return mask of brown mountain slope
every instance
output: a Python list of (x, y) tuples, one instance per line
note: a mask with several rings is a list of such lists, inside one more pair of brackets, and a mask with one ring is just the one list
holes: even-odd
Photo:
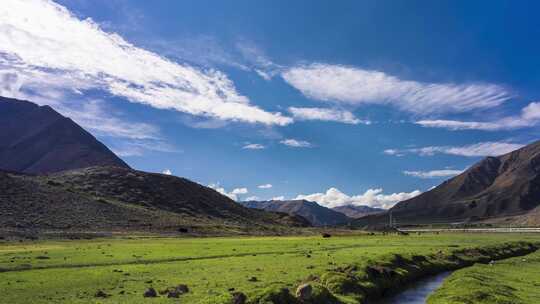
[(308, 220), (313, 226), (329, 226), (348, 223), (351, 219), (341, 213), (317, 204), (318, 203), (304, 200), (295, 200), (281, 201), (273, 200), (271, 201), (250, 201), (240, 202), (245, 206), (251, 208), (262, 209), (268, 211), (284, 212), (293, 215), (298, 215)]
[[(540, 140), (522, 148), (504, 155), (496, 157), (487, 157), (470, 168), (463, 173), (416, 197), (399, 203), (390, 210), (398, 224), (417, 224), (463, 222), (490, 221), (497, 218), (507, 217), (509, 222), (525, 222), (521, 218), (534, 216), (532, 210), (540, 206)], [(357, 221), (359, 225), (387, 222), (388, 215), (384, 215), (373, 216)], [(529, 219), (530, 224), (535, 221)]]
[(0, 169), (20, 172), (40, 174), (93, 166), (115, 166), (127, 168), (129, 166), (94, 137), (71, 120), (61, 115), (48, 106), (39, 106), (30, 102), (0, 97)]
[(142, 231), (175, 231), (187, 229), (196, 233), (257, 233), (286, 231), (293, 227), (310, 225), (304, 219), (281, 213), (267, 212), (246, 208), (213, 190), (182, 178), (160, 174), (148, 173), (120, 167), (92, 167), (47, 175), (35, 176), (0, 171), (0, 229), (83, 231), (115, 231), (119, 230)]

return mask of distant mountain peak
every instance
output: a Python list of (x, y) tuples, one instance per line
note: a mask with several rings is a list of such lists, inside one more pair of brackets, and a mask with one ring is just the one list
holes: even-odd
[(380, 213), (385, 211), (384, 209), (371, 207), (364, 205), (352, 205), (348, 204), (350, 205), (345, 205), (332, 208), (334, 210), (338, 212), (342, 213), (351, 218), (359, 218), (372, 214)]
[(40, 106), (30, 102), (0, 97), (0, 169), (28, 173), (41, 174), (94, 166), (113, 166), (129, 168), (127, 164), (93, 136), (69, 118), (63, 116), (49, 106)]
[(309, 221), (313, 226), (330, 226), (344, 224), (351, 220), (344, 214), (318, 204), (318, 203), (306, 200), (286, 200), (282, 201), (278, 200), (271, 200), (269, 201), (249, 201), (239, 202), (243, 205), (250, 208), (261, 209), (268, 211), (275, 211), (287, 213), (293, 215), (298, 215), (303, 217)]

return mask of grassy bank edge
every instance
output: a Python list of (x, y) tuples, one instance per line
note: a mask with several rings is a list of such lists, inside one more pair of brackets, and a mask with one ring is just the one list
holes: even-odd
[(455, 270), (474, 265), (476, 263), (488, 263), (493, 260), (498, 260), (525, 255), (540, 249), (540, 243), (522, 242), (508, 242), (503, 244), (461, 249), (442, 250), (428, 255), (412, 255), (393, 254), (374, 261), (365, 261), (345, 267), (338, 267), (319, 276), (310, 276), (298, 285), (304, 287), (302, 292), (292, 291), (285, 286), (273, 285), (261, 291), (243, 294), (240, 290), (201, 302), (207, 304), (327, 304), (350, 304), (367, 303), (399, 291), (418, 279), (446, 271)]
[(539, 275), (540, 265), (540, 250), (524, 256), (511, 258), (500, 261), (487, 264), (476, 264), (470, 267), (458, 270), (451, 274), (437, 290), (428, 297), (427, 303), (433, 304), (438, 303), (442, 304), (459, 303), (481, 303), (514, 304), (537, 303), (540, 296), (540, 279)]

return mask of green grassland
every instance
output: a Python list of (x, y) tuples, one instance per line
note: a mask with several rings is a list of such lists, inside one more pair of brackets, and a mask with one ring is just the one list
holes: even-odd
[[(251, 303), (295, 303), (281, 288), (290, 288), (292, 295), (300, 282), (313, 281), (315, 297), (326, 297), (321, 303), (362, 303), (366, 297), (384, 292), (397, 282), (404, 283), (417, 276), (442, 270), (461, 267), (466, 264), (519, 254), (519, 250), (531, 250), (530, 243), (539, 244), (540, 236), (523, 234), (426, 234), (405, 236), (361, 234), (323, 238), (319, 236), (276, 237), (208, 238), (125, 237), (84, 240), (60, 240), (16, 242), (0, 240), (0, 303), (231, 303), (231, 292), (244, 292)], [(168, 298), (163, 295), (156, 298), (144, 298), (143, 293), (151, 286), (158, 291), (185, 283), (191, 290), (178, 298)], [(500, 245), (510, 240), (527, 242), (504, 247)], [(110, 296), (106, 298), (94, 297), (98, 289)], [(482, 247), (486, 250), (471, 250)]]
[(527, 256), (513, 258), (484, 265), (480, 264), (454, 272), (436, 292), (429, 298), (428, 303), (433, 304), (465, 304), (469, 303), (488, 304), (507, 304), (540, 303), (540, 250)]

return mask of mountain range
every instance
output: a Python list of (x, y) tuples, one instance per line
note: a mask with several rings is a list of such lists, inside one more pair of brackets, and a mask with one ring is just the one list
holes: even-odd
[(339, 212), (343, 214), (344, 214), (350, 218), (356, 219), (364, 217), (368, 215), (380, 213), (387, 211), (384, 209), (371, 207), (363, 205), (342, 205), (344, 206), (340, 206), (332, 208), (332, 210)]
[[(443, 223), (480, 223), (509, 224), (531, 226), (540, 224), (540, 169), (540, 140), (522, 148), (497, 157), (488, 157), (477, 163), (461, 174), (444, 182), (435, 188), (416, 197), (399, 203), (389, 210), (399, 225), (409, 225)], [(389, 214), (379, 214), (358, 219), (356, 225), (370, 225), (388, 222)]]
[(437, 224), (506, 224), (526, 226), (540, 225), (540, 141), (504, 155), (485, 158), (461, 174), (414, 198), (400, 202), (388, 211), (364, 206), (342, 206), (331, 209), (306, 200), (236, 202), (212, 189), (180, 177), (134, 170), (94, 137), (70, 119), (61, 115), (49, 106), (39, 106), (30, 102), (0, 97), (0, 215), (0, 229), (51, 230), (72, 230), (191, 231), (195, 233), (235, 233), (246, 234), (290, 232), (298, 227), (351, 225), (365, 227), (388, 224), (390, 215), (399, 226)]
[(301, 216), (309, 221), (313, 226), (333, 226), (341, 224), (345, 224), (351, 220), (344, 214), (325, 207), (321, 206), (315, 202), (304, 200), (286, 200), (282, 201), (274, 200), (268, 201), (245, 201), (240, 203), (247, 207), (269, 211), (276, 211)]
[(322, 206), (315, 202), (304, 200), (271, 200), (269, 201), (244, 201), (240, 203), (247, 207), (272, 211), (284, 212), (293, 215), (298, 215), (308, 220), (313, 226), (330, 226), (343, 225), (347, 224), (356, 218), (360, 218), (367, 215), (386, 211), (383, 209), (374, 208), (367, 206), (344, 205), (339, 207), (329, 208)]
[(246, 208), (214, 190), (183, 178), (167, 175), (133, 170), (97, 139), (70, 119), (63, 116), (48, 106), (39, 106), (30, 102), (0, 98), (0, 215), (0, 230), (37, 230), (114, 231), (118, 230), (145, 231), (177, 231), (199, 233), (225, 233), (246, 234), (291, 232), (296, 227), (311, 226), (303, 217), (277, 212), (269, 212)]

